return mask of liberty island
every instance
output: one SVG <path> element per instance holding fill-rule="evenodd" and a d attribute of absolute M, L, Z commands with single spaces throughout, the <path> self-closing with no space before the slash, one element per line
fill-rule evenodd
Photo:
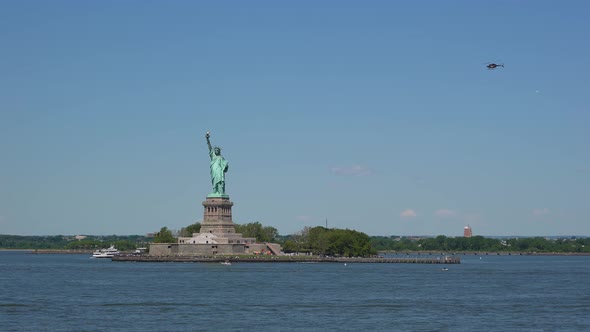
<path fill-rule="evenodd" d="M 333 257 L 306 255 L 286 255 L 279 244 L 266 242 L 260 243 L 254 237 L 243 237 L 241 233 L 236 233 L 233 221 L 232 208 L 234 204 L 231 200 L 226 190 L 226 174 L 229 168 L 229 163 L 221 153 L 221 148 L 217 146 L 212 146 L 208 130 L 205 136 L 209 154 L 210 162 L 209 167 L 211 183 L 211 191 L 202 203 L 203 207 L 203 217 L 199 232 L 190 236 L 178 237 L 175 243 L 150 243 L 149 255 L 133 256 L 116 256 L 111 259 L 115 261 L 176 262 L 212 262 L 230 260 L 245 262 L 310 262 L 377 263 L 415 263 L 438 264 L 459 264 L 461 259 L 457 256 L 418 257 L 351 257 Z"/>
<path fill-rule="evenodd" d="M 200 232 L 194 233 L 189 237 L 179 237 L 176 243 L 154 243 L 150 244 L 149 257 L 168 257 L 172 256 L 193 257 L 263 253 L 270 255 L 282 255 L 280 244 L 268 243 L 257 243 L 256 238 L 244 238 L 241 233 L 236 233 L 233 221 L 232 211 L 233 203 L 226 191 L 226 174 L 228 170 L 228 162 L 221 154 L 221 148 L 217 146 L 212 147 L 208 130 L 205 136 L 210 158 L 211 191 L 202 204 L 204 209 Z"/>

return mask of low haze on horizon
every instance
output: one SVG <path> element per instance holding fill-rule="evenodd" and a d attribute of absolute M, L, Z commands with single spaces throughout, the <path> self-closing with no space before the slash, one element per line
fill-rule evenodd
<path fill-rule="evenodd" d="M 226 189 L 233 203 L 234 223 L 258 222 L 277 228 L 281 235 L 293 234 L 310 225 L 354 229 L 372 235 L 436 235 L 461 236 L 466 225 L 472 226 L 474 236 L 590 235 L 590 111 L 590 47 L 587 41 L 590 1 L 448 1 L 393 2 L 387 1 L 210 2 L 104 1 L 6 1 L 0 2 L 0 35 L 2 54 L 0 65 L 0 234 L 31 235 L 123 235 L 155 232 L 164 226 L 176 230 L 202 220 L 203 202 L 211 189 L 205 131 L 211 131 L 211 144 L 220 146 L 229 164 Z M 506 65 L 490 71 L 485 65 L 492 62 Z"/>

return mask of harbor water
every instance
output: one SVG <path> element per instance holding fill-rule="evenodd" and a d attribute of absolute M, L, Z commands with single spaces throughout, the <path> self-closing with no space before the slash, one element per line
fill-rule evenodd
<path fill-rule="evenodd" d="M 590 331 L 590 256 L 462 256 L 460 265 L 423 264 L 251 263 L 234 263 L 230 265 L 215 263 L 151 263 L 113 262 L 109 259 L 93 259 L 88 255 L 32 254 L 24 252 L 0 252 L 0 331 L 312 331 Z"/>

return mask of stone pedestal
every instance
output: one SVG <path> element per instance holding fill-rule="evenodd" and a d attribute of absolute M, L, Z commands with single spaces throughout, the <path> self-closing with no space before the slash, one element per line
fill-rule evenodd
<path fill-rule="evenodd" d="M 213 245 L 213 254 L 219 253 L 220 247 L 217 245 L 240 245 L 242 248 L 234 248 L 228 253 L 243 253 L 248 245 L 256 243 L 256 238 L 243 238 L 241 233 L 235 233 L 235 228 L 232 219 L 232 213 L 231 209 L 233 204 L 227 195 L 209 195 L 203 203 L 204 209 L 204 216 L 199 233 L 193 233 L 191 237 L 179 237 L 178 244 L 209 245 Z"/>
<path fill-rule="evenodd" d="M 232 208 L 233 204 L 227 195 L 213 195 L 209 194 L 203 203 L 204 211 L 204 216 L 199 233 L 193 233 L 191 237 L 179 237 L 177 244 L 155 244 L 150 247 L 150 255 L 159 256 L 173 256 L 177 255 L 184 256 L 218 255 L 219 254 L 227 255 L 256 253 L 260 254 L 267 253 L 280 254 L 280 246 L 275 244 L 263 243 L 256 243 L 256 238 L 243 238 L 241 233 L 236 233 L 232 217 Z"/>
<path fill-rule="evenodd" d="M 200 232 L 201 233 L 224 234 L 223 235 L 236 233 L 232 219 L 232 213 L 231 209 L 233 205 L 228 196 L 214 197 L 208 196 L 204 202 L 202 203 L 204 207 L 204 216 Z"/>

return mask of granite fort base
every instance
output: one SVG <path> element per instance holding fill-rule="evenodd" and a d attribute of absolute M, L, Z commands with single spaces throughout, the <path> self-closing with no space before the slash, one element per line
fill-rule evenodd
<path fill-rule="evenodd" d="M 193 256 L 214 255 L 251 254 L 255 253 L 280 255 L 281 249 L 278 244 L 266 243 L 256 243 L 256 238 L 244 238 L 241 233 L 236 233 L 232 217 L 232 208 L 233 204 L 227 195 L 209 195 L 203 203 L 204 211 L 204 216 L 199 234 L 194 232 L 191 237 L 179 237 L 177 243 L 155 243 L 150 245 L 150 256 Z"/>

